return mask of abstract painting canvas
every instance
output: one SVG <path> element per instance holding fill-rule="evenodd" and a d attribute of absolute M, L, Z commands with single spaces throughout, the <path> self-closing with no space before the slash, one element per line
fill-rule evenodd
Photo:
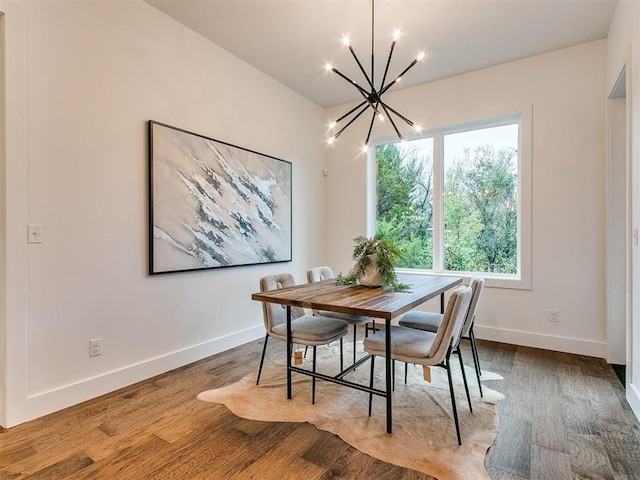
<path fill-rule="evenodd" d="M 153 121 L 149 121 L 149 273 L 154 274 L 224 267 L 291 261 L 292 251 L 292 166 L 289 162 Z"/>

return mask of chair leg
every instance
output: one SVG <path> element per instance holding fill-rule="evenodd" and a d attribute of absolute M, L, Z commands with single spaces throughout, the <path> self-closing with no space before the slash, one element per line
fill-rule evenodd
<path fill-rule="evenodd" d="M 482 375 L 479 359 L 476 341 L 474 332 L 472 324 L 469 331 L 469 337 L 474 355 L 477 360 L 476 367 L 478 374 L 478 375 Z"/>
<path fill-rule="evenodd" d="M 372 355 L 371 358 L 370 382 L 369 385 L 370 388 L 373 388 L 374 380 L 374 364 L 375 356 Z M 372 411 L 372 400 L 373 394 L 369 392 L 369 401 L 368 412 L 368 416 L 371 417 Z"/>
<path fill-rule="evenodd" d="M 392 361 L 392 390 L 395 391 L 395 379 L 396 365 L 396 361 L 394 358 Z"/>
<path fill-rule="evenodd" d="M 405 385 L 407 384 L 408 368 L 408 363 L 405 362 L 404 380 Z"/>
<path fill-rule="evenodd" d="M 304 354 L 303 356 L 306 360 L 306 357 L 308 349 L 309 346 L 307 345 L 306 344 Z"/>
<path fill-rule="evenodd" d="M 450 352 L 447 356 L 445 367 L 447 371 L 450 391 L 453 412 L 458 442 L 459 445 L 461 445 L 461 437 L 456 404 L 452 378 L 449 362 Z"/>
<path fill-rule="evenodd" d="M 259 371 L 258 373 L 256 385 L 259 385 L 260 378 L 261 376 L 261 372 L 263 365 L 264 360 L 269 336 L 270 335 L 266 334 L 265 337 L 263 349 L 259 367 Z"/>
<path fill-rule="evenodd" d="M 353 330 L 354 328 L 353 335 L 353 364 L 357 363 L 356 362 L 356 344 L 357 336 L 356 338 L 357 328 L 357 324 L 353 324 Z"/>
<path fill-rule="evenodd" d="M 481 398 L 483 395 L 480 377 L 481 377 L 481 372 L 479 359 L 476 342 L 475 340 L 475 336 L 473 332 L 473 325 L 469 332 L 469 340 L 470 340 L 474 363 L 478 384 Z"/>
<path fill-rule="evenodd" d="M 468 401 L 469 407 L 471 412 L 473 412 L 471 398 L 470 400 L 470 396 L 466 374 L 463 361 L 460 347 L 458 345 L 457 352 L 459 359 L 462 373 L 464 386 Z"/>
<path fill-rule="evenodd" d="M 316 378 L 312 376 L 312 404 L 315 404 L 315 398 L 316 382 Z M 312 370 L 314 374 L 316 371 L 316 354 L 317 348 L 314 344 L 313 349 L 313 359 Z"/>
<path fill-rule="evenodd" d="M 344 362 L 343 345 L 343 339 L 341 336 L 340 341 L 340 371 L 344 371 L 344 365 L 343 367 Z"/>

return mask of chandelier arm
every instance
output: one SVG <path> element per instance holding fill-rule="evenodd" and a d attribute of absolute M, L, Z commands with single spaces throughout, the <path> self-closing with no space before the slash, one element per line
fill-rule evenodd
<path fill-rule="evenodd" d="M 359 85 L 356 81 L 352 80 L 334 67 L 333 66 L 331 70 L 356 88 L 371 108 L 378 113 L 379 113 L 377 106 L 374 105 L 371 99 L 371 93 L 367 91 Z"/>
<path fill-rule="evenodd" d="M 365 102 L 367 102 L 368 106 L 369 107 L 373 109 L 376 114 L 380 114 L 379 110 L 378 109 L 378 104 L 374 105 L 373 101 L 371 100 L 369 95 L 365 96 L 363 95 L 365 98 Z"/>
<path fill-rule="evenodd" d="M 393 127 L 399 139 L 404 139 L 404 138 L 397 127 L 393 119 L 389 113 L 385 104 L 381 102 L 381 105 L 386 114 L 386 115 Z"/>
<path fill-rule="evenodd" d="M 388 109 L 391 112 L 404 121 L 410 126 L 413 127 L 414 123 L 403 115 L 385 103 L 381 101 L 380 102 L 384 108 Z"/>
<path fill-rule="evenodd" d="M 384 94 L 388 89 L 392 86 L 414 66 L 418 63 L 418 59 L 414 59 L 406 69 L 404 70 L 398 75 L 388 84 L 380 91 L 380 95 Z"/>
<path fill-rule="evenodd" d="M 368 132 L 365 143 L 365 146 L 368 145 L 370 138 L 375 119 L 377 115 L 375 111 L 374 111 L 372 115 L 372 116 Z"/>
<path fill-rule="evenodd" d="M 368 92 L 363 88 L 355 81 L 351 79 L 342 73 L 334 67 L 332 67 L 331 70 L 357 89 L 365 98 L 369 95 L 369 92 Z"/>
<path fill-rule="evenodd" d="M 371 99 L 372 94 L 368 92 L 354 82 L 353 82 L 349 80 L 352 85 L 357 89 L 364 99 L 364 100 L 368 105 L 368 107 L 370 107 L 378 114 L 380 113 L 377 108 L 377 105 L 374 105 L 373 101 Z"/>
<path fill-rule="evenodd" d="M 340 134 L 348 127 L 358 118 L 369 108 L 369 105 L 367 105 L 363 108 L 362 108 L 360 112 L 356 115 L 346 124 L 334 135 L 334 139 L 337 139 Z"/>
<path fill-rule="evenodd" d="M 369 77 L 369 76 L 364 69 L 354 50 L 350 44 L 348 48 L 355 60 L 361 71 L 368 83 L 372 90 L 375 90 L 375 87 L 373 85 L 372 81 Z"/>
<path fill-rule="evenodd" d="M 395 47 L 396 41 L 394 40 L 391 45 L 383 77 L 380 86 L 381 95 L 385 84 L 385 82 L 389 68 L 393 53 Z"/>
<path fill-rule="evenodd" d="M 371 99 L 375 90 L 368 92 L 354 81 L 350 79 L 333 67 L 332 70 L 343 78 L 347 81 L 357 89 L 364 99 L 367 104 L 378 114 L 380 113 L 377 107 L 377 103 L 375 106 Z"/>
<path fill-rule="evenodd" d="M 335 121 L 336 125 L 338 123 L 355 111 L 360 108 L 368 102 L 364 101 L 362 102 L 350 110 Z"/>

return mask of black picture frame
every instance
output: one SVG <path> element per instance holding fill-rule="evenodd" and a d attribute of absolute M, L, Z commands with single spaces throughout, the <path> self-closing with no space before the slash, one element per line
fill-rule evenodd
<path fill-rule="evenodd" d="M 290 162 L 152 120 L 148 120 L 149 262 L 149 275 L 292 261 L 292 166 Z"/>

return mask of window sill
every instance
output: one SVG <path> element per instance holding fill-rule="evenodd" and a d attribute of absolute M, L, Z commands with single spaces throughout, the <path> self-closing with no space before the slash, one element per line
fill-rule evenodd
<path fill-rule="evenodd" d="M 401 268 L 397 268 L 395 272 L 409 274 L 430 276 L 439 276 L 462 277 L 465 284 L 468 284 L 471 278 L 475 276 L 480 276 L 485 278 L 485 287 L 492 288 L 526 290 L 531 290 L 531 280 L 522 278 L 515 275 L 503 275 L 479 272 L 458 272 L 448 271 L 438 272 L 431 270 Z"/>

